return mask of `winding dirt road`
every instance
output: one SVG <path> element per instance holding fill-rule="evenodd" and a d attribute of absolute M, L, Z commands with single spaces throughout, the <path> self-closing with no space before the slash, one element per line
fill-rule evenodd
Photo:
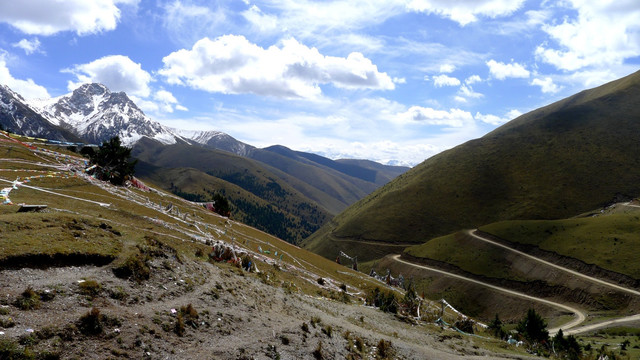
<path fill-rule="evenodd" d="M 532 296 L 496 286 L 491 284 L 427 266 L 416 264 L 400 259 L 400 255 L 395 255 L 392 259 L 402 263 L 466 281 L 472 282 L 502 292 L 515 296 L 542 303 L 572 312 L 576 318 L 563 326 L 557 328 L 549 329 L 550 334 L 553 335 L 561 328 L 566 335 L 582 333 L 610 326 L 611 325 L 629 322 L 640 321 L 640 314 L 639 314 L 578 327 L 586 318 L 584 313 L 577 309 L 564 304 L 553 302 L 545 299 Z M 628 293 L 633 295 L 640 296 L 640 291 L 628 288 L 587 275 L 581 273 L 571 269 L 555 264 L 484 237 L 475 234 L 475 230 L 467 230 L 467 234 L 479 240 L 502 248 L 554 268 L 584 279 L 588 281 L 612 288 L 616 290 Z"/>
<path fill-rule="evenodd" d="M 546 304 L 572 313 L 575 315 L 575 319 L 561 327 L 556 328 L 548 329 L 551 335 L 555 334 L 561 328 L 565 331 L 565 329 L 569 329 L 577 326 L 585 321 L 586 317 L 584 313 L 578 309 L 567 305 L 532 296 L 519 292 L 500 287 L 495 285 L 442 270 L 426 266 L 413 263 L 400 259 L 400 255 L 394 255 L 392 258 L 396 261 L 415 267 L 442 274 L 451 277 L 470 282 L 483 286 L 514 296 Z"/>
<path fill-rule="evenodd" d="M 597 283 L 617 290 L 635 295 L 640 297 L 640 291 L 624 287 L 590 276 L 581 273 L 571 269 L 552 263 L 502 244 L 476 234 L 474 230 L 467 230 L 466 233 L 479 240 L 502 248 L 546 265 L 571 274 L 591 282 Z"/>

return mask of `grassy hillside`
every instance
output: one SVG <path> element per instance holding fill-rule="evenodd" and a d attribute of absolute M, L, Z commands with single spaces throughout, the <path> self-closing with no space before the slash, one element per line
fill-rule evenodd
<path fill-rule="evenodd" d="M 148 179 L 166 189 L 198 201 L 210 201 L 216 192 L 220 193 L 231 201 L 233 217 L 294 243 L 299 241 L 320 227 L 330 217 L 328 212 L 290 186 L 268 170 L 251 160 L 225 152 L 194 146 L 180 145 L 164 146 L 149 140 L 142 140 L 134 149 L 133 154 L 143 162 L 137 168 L 138 175 L 144 179 Z"/>
<path fill-rule="evenodd" d="M 504 221 L 482 226 L 480 230 L 510 242 L 535 246 L 541 249 L 577 259 L 589 264 L 630 276 L 636 279 L 640 279 L 640 264 L 637 260 L 640 256 L 640 211 L 630 208 L 626 212 L 603 216 L 546 221 L 542 220 L 534 221 Z"/>
<path fill-rule="evenodd" d="M 143 178 L 178 195 L 193 201 L 204 202 L 211 201 L 215 193 L 220 193 L 230 202 L 233 219 L 257 228 L 275 236 L 295 243 L 299 239 L 303 239 L 318 228 L 329 219 L 329 214 L 322 209 L 312 204 L 301 202 L 296 203 L 293 196 L 286 201 L 276 201 L 272 199 L 265 199 L 249 191 L 253 189 L 260 195 L 264 195 L 264 192 L 257 191 L 255 186 L 247 190 L 228 181 L 207 174 L 199 170 L 191 168 L 164 168 L 156 167 L 146 163 L 139 163 L 136 169 L 139 176 Z"/>
<path fill-rule="evenodd" d="M 631 135 L 640 131 L 640 71 L 627 77 L 581 93 L 520 117 L 479 139 L 471 141 L 432 157 L 350 207 L 338 216 L 325 228 L 304 241 L 308 249 L 338 247 L 336 240 L 376 241 L 388 243 L 418 243 L 465 228 L 473 228 L 496 221 L 514 219 L 556 219 L 569 217 L 610 203 L 617 200 L 640 195 L 640 143 Z"/>
<path fill-rule="evenodd" d="M 0 189 L 10 188 L 8 203 L 0 204 L 0 281 L 3 293 L 0 302 L 0 358 L 22 359 L 113 358 L 231 359 L 246 358 L 367 358 L 382 345 L 397 358 L 436 358 L 459 359 L 469 352 L 487 358 L 524 355 L 524 350 L 513 347 L 505 349 L 502 341 L 455 335 L 432 324 L 440 307 L 428 302 L 423 303 L 424 320 L 417 324 L 405 322 L 392 315 L 361 304 L 367 289 L 386 286 L 379 282 L 258 230 L 220 216 L 198 205 L 161 190 L 118 187 L 92 178 L 84 173 L 84 160 L 61 148 L 34 150 L 1 137 L 0 142 Z M 235 252 L 255 266 L 251 272 L 215 257 L 214 244 L 234 245 Z M 47 206 L 40 212 L 20 212 L 21 204 L 35 204 Z M 458 315 L 446 310 L 445 317 L 452 324 Z M 189 178 L 192 169 L 174 169 L 184 177 Z"/>

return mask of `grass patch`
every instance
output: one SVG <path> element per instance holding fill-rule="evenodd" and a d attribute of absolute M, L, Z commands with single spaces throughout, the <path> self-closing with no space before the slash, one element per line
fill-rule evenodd
<path fill-rule="evenodd" d="M 640 248 L 637 244 L 640 240 L 640 212 L 629 212 L 593 217 L 558 220 L 504 221 L 482 226 L 480 230 L 512 242 L 536 246 L 544 250 L 555 252 L 562 255 L 578 259 L 584 262 L 636 278 L 640 278 L 640 264 L 637 260 L 640 255 Z"/>

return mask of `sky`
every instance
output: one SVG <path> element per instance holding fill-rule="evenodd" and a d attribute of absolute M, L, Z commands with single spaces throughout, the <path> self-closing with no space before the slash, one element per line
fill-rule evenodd
<path fill-rule="evenodd" d="M 208 0 L 25 0 L 0 2 L 0 82 L 29 99 L 62 96 L 86 82 L 100 82 L 114 91 L 125 91 L 150 118 L 173 128 L 222 131 L 253 146 L 264 147 L 277 144 L 333 158 L 354 158 L 414 166 L 437 153 L 483 135 L 515 117 L 578 92 L 633 73 L 640 68 L 640 1 L 636 0 L 320 0 Z"/>

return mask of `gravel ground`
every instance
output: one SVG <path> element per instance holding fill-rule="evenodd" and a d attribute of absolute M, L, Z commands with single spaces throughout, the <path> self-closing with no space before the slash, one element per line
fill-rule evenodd
<path fill-rule="evenodd" d="M 519 358 L 494 354 L 475 346 L 471 339 L 438 328 L 413 325 L 375 309 L 353 303 L 349 304 L 323 298 L 310 296 L 282 287 L 279 283 L 254 274 L 246 274 L 227 265 L 219 266 L 204 262 L 180 262 L 174 257 L 166 256 L 151 259 L 151 278 L 140 283 L 115 277 L 110 266 L 61 267 L 45 269 L 24 268 L 0 270 L 0 301 L 2 305 L 0 319 L 0 340 L 14 340 L 40 354 L 58 354 L 61 359 L 112 359 L 116 358 L 187 359 L 360 359 L 375 358 L 379 351 L 376 347 L 382 339 L 391 343 L 390 358 L 409 359 L 470 359 Z M 37 309 L 20 310 L 15 302 L 28 287 L 44 296 Z M 93 308 L 99 309 L 101 330 L 91 335 L 79 320 Z M 182 316 L 185 325 L 182 333 L 177 325 L 180 308 L 191 304 L 198 317 Z"/>

